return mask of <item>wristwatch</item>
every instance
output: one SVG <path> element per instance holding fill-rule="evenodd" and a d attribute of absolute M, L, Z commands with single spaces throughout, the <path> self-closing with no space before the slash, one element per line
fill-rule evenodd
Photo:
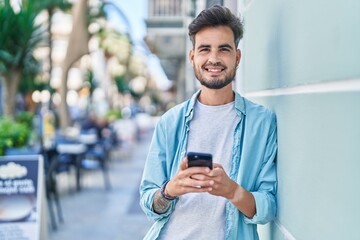
<path fill-rule="evenodd" d="M 166 194 L 165 191 L 166 186 L 169 181 L 167 181 L 162 185 L 161 190 L 160 192 L 162 196 L 163 197 L 168 200 L 171 201 L 177 199 L 177 197 L 171 196 Z"/>

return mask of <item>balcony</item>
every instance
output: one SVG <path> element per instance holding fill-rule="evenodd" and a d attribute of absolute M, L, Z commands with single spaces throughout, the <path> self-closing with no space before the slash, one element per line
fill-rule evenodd
<path fill-rule="evenodd" d="M 148 4 L 148 17 L 146 21 L 147 31 L 148 31 L 146 40 L 152 52 L 159 56 L 159 58 L 185 58 L 186 46 L 187 28 L 191 5 L 191 1 L 177 0 L 150 0 Z"/>

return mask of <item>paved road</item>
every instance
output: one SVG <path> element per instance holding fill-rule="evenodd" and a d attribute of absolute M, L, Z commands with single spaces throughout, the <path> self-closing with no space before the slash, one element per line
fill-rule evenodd
<path fill-rule="evenodd" d="M 142 239 L 145 234 L 152 224 L 146 217 L 139 206 L 138 188 L 152 132 L 149 132 L 139 141 L 132 145 L 124 146 L 121 150 L 114 153 L 110 165 L 110 175 L 112 190 L 105 191 L 103 177 L 100 171 L 87 172 L 83 179 L 83 189 L 79 192 L 74 191 L 74 185 L 73 176 L 63 173 L 58 176 L 58 180 L 60 183 L 59 189 L 61 194 L 61 202 L 65 222 L 60 224 L 57 231 L 48 230 L 48 240 L 80 240 L 84 239 L 89 240 L 133 240 Z"/>

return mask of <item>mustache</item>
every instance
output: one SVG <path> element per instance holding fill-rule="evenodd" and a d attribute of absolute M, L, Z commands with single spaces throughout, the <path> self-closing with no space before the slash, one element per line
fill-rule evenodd
<path fill-rule="evenodd" d="M 216 64 L 211 63 L 207 63 L 209 64 L 205 64 L 203 67 L 205 68 L 210 67 L 220 67 L 218 66 L 225 68 L 223 69 L 227 68 L 224 64 L 220 63 L 214 63 Z"/>

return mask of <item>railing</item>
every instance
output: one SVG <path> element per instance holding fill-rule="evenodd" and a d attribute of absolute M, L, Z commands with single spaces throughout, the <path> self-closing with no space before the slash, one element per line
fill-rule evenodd
<path fill-rule="evenodd" d="M 163 17 L 183 17 L 188 15 L 189 14 L 190 6 L 191 1 L 187 0 L 149 0 L 148 4 L 148 17 L 150 18 Z"/>

